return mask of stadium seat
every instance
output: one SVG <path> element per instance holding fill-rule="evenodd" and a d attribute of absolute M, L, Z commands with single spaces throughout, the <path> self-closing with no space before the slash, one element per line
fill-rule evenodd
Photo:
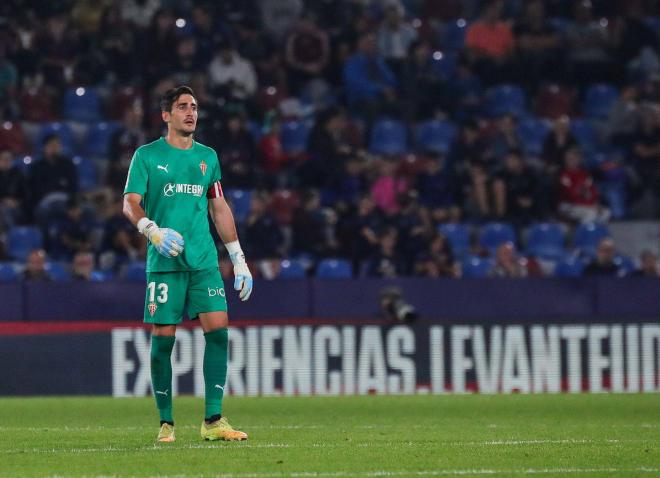
<path fill-rule="evenodd" d="M 294 213 L 300 204 L 300 198 L 297 192 L 289 190 L 279 190 L 274 193 L 271 199 L 270 209 L 273 213 L 277 221 L 281 225 L 288 225 L 292 223 Z"/>
<path fill-rule="evenodd" d="M 237 222 L 241 223 L 245 221 L 249 215 L 251 206 L 252 191 L 243 189 L 231 189 L 225 191 L 224 194 L 231 204 L 232 212 Z"/>
<path fill-rule="evenodd" d="M 637 267 L 634 261 L 629 257 L 618 253 L 614 259 L 614 264 L 618 266 L 623 273 L 623 275 L 628 275 L 635 271 Z"/>
<path fill-rule="evenodd" d="M 453 123 L 446 121 L 433 120 L 421 123 L 417 126 L 415 138 L 416 148 L 419 152 L 432 152 L 444 154 L 448 152 L 453 142 L 457 132 L 457 128 Z"/>
<path fill-rule="evenodd" d="M 320 278 L 330 278 L 335 279 L 352 278 L 352 268 L 350 263 L 348 260 L 340 259 L 324 259 L 319 262 L 318 267 L 315 275 Z"/>
<path fill-rule="evenodd" d="M 565 253 L 565 238 L 563 230 L 558 224 L 552 223 L 537 223 L 530 226 L 528 231 L 526 251 L 527 254 L 548 260 L 559 260 Z"/>
<path fill-rule="evenodd" d="M 291 120 L 285 122 L 282 124 L 281 137 L 282 145 L 284 152 L 291 154 L 297 154 L 305 151 L 307 146 L 307 141 L 309 133 L 309 126 L 303 121 Z"/>
<path fill-rule="evenodd" d="M 369 149 L 373 154 L 392 155 L 404 154 L 407 150 L 407 133 L 405 125 L 399 121 L 387 119 L 380 119 L 374 124 L 371 132 Z"/>
<path fill-rule="evenodd" d="M 79 187 L 82 192 L 88 192 L 98 187 L 98 174 L 96 166 L 93 161 L 79 156 L 73 156 L 72 161 L 76 168 L 77 174 L 78 172 Z"/>
<path fill-rule="evenodd" d="M 544 118 L 555 119 L 563 115 L 569 116 L 573 116 L 575 112 L 575 93 L 565 87 L 555 84 L 548 84 L 541 87 L 535 98 L 535 110 L 537 115 Z"/>
<path fill-rule="evenodd" d="M 8 263 L 0 263 L 0 282 L 9 282 L 18 280 L 18 275 L 15 269 L 12 264 Z"/>
<path fill-rule="evenodd" d="M 97 282 L 103 282 L 108 281 L 114 279 L 114 275 L 112 271 L 108 270 L 94 270 L 91 275 L 90 277 L 90 281 Z"/>
<path fill-rule="evenodd" d="M 490 117 L 495 118 L 505 115 L 510 114 L 517 117 L 523 116 L 526 112 L 526 97 L 522 88 L 516 85 L 507 84 L 495 86 L 489 89 L 486 94 L 486 112 Z"/>
<path fill-rule="evenodd" d="M 590 118 L 603 119 L 607 117 L 614 103 L 617 101 L 619 94 L 618 90 L 614 86 L 607 84 L 597 84 L 591 86 L 587 89 L 583 103 L 583 111 L 584 115 Z"/>
<path fill-rule="evenodd" d="M 471 256 L 463 260 L 462 265 L 462 277 L 467 278 L 483 278 L 489 275 L 493 265 L 491 260 L 486 258 L 482 258 L 475 256 Z"/>
<path fill-rule="evenodd" d="M 446 237 L 452 249 L 452 253 L 457 257 L 462 257 L 468 253 L 470 249 L 470 232 L 468 227 L 464 224 L 458 223 L 458 224 L 448 223 L 438 225 L 438 231 Z"/>
<path fill-rule="evenodd" d="M 128 264 L 125 270 L 124 277 L 125 280 L 131 282 L 144 282 L 146 279 L 146 263 L 142 261 L 133 261 Z"/>
<path fill-rule="evenodd" d="M 441 52 L 437 51 L 433 53 L 431 60 L 431 70 L 438 76 L 444 80 L 448 80 L 454 77 L 457 68 L 458 60 L 458 53 L 451 51 Z"/>
<path fill-rule="evenodd" d="M 27 150 L 27 142 L 20 122 L 5 121 L 0 124 L 0 150 L 10 149 L 15 154 L 25 153 Z"/>
<path fill-rule="evenodd" d="M 573 239 L 573 247 L 577 249 L 587 256 L 593 257 L 597 246 L 601 239 L 611 236 L 609 230 L 606 225 L 595 223 L 590 223 L 588 224 L 581 224 L 576 228 Z"/>
<path fill-rule="evenodd" d="M 143 102 L 144 93 L 142 89 L 134 86 L 123 86 L 112 92 L 109 104 L 109 117 L 113 120 L 122 120 L 127 109 L 137 104 L 141 105 Z"/>
<path fill-rule="evenodd" d="M 515 232 L 512 226 L 509 223 L 493 222 L 482 226 L 479 237 L 479 245 L 488 250 L 492 255 L 500 244 L 507 242 L 516 243 Z"/>
<path fill-rule="evenodd" d="M 585 266 L 584 262 L 578 257 L 574 255 L 567 255 L 556 264 L 553 276 L 563 278 L 568 278 L 581 277 Z"/>
<path fill-rule="evenodd" d="M 305 269 L 300 261 L 293 259 L 283 259 L 280 264 L 280 271 L 277 278 L 286 279 L 297 279 L 304 278 L 306 275 Z"/>
<path fill-rule="evenodd" d="M 587 152 L 595 150 L 597 143 L 597 137 L 594 125 L 587 119 L 573 119 L 570 124 L 570 128 L 571 132 L 584 151 Z"/>
<path fill-rule="evenodd" d="M 71 280 L 71 274 L 63 264 L 59 262 L 47 262 L 45 265 L 45 269 L 49 276 L 55 281 L 66 281 Z"/>
<path fill-rule="evenodd" d="M 27 88 L 22 93 L 19 99 L 20 110 L 22 119 L 31 122 L 56 121 L 58 117 L 55 106 L 55 102 L 52 94 L 45 88 Z"/>
<path fill-rule="evenodd" d="M 449 22 L 441 32 L 440 37 L 440 46 L 445 49 L 455 52 L 463 50 L 465 42 L 465 37 L 467 33 L 468 25 L 467 20 L 460 18 L 455 21 Z"/>
<path fill-rule="evenodd" d="M 64 118 L 68 120 L 87 123 L 101 120 L 101 98 L 97 91 L 93 88 L 88 88 L 80 87 L 69 87 L 65 93 L 63 110 Z"/>
<path fill-rule="evenodd" d="M 68 124 L 60 122 L 55 122 L 51 123 L 43 123 L 41 126 L 37 135 L 37 139 L 36 143 L 37 149 L 36 153 L 41 153 L 45 140 L 49 136 L 54 135 L 58 136 L 62 144 L 63 154 L 67 156 L 73 156 L 75 149 L 75 144 L 73 132 Z"/>
<path fill-rule="evenodd" d="M 8 231 L 7 238 L 7 251 L 9 256 L 14 259 L 20 261 L 25 261 L 32 250 L 43 248 L 43 235 L 40 229 L 34 226 L 14 226 Z"/>
<path fill-rule="evenodd" d="M 625 183 L 618 181 L 603 181 L 598 184 L 598 189 L 610 208 L 612 219 L 617 220 L 624 219 L 627 214 L 627 192 Z"/>
<path fill-rule="evenodd" d="M 119 123 L 102 121 L 91 125 L 87 133 L 85 140 L 85 154 L 91 158 L 97 158 L 108 159 L 110 143 L 114 134 L 116 133 L 120 126 Z"/>
<path fill-rule="evenodd" d="M 533 118 L 528 118 L 519 122 L 517 129 L 518 135 L 522 143 L 524 151 L 527 155 L 535 157 L 540 156 L 543 150 L 544 142 L 550 131 L 550 127 L 545 120 Z"/>

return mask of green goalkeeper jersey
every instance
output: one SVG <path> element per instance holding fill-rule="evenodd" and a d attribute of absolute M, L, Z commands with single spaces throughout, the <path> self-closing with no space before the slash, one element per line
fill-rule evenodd
<path fill-rule="evenodd" d="M 148 247 L 147 272 L 162 272 L 199 270 L 218 267 L 217 250 L 209 229 L 207 192 L 211 189 L 218 188 L 221 176 L 220 167 L 217 155 L 213 149 L 193 141 L 192 147 L 185 150 L 173 147 L 163 137 L 156 141 L 142 146 L 135 151 L 129 170 L 124 193 L 136 193 L 142 196 L 144 209 L 148 218 L 156 222 L 159 227 L 171 228 L 183 236 L 185 244 L 183 253 L 173 258 L 162 256 L 150 243 Z"/>

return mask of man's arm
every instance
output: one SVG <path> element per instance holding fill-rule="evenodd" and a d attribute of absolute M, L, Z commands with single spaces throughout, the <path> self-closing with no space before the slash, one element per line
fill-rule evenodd
<path fill-rule="evenodd" d="M 244 254 L 242 250 L 239 242 L 233 215 L 230 208 L 223 195 L 217 195 L 208 199 L 208 206 L 210 214 L 216 229 L 227 250 L 233 265 L 235 278 L 234 285 L 234 289 L 240 291 L 239 297 L 243 301 L 247 301 L 252 291 L 253 281 L 252 276 L 246 263 Z"/>
<path fill-rule="evenodd" d="M 184 243 L 183 237 L 175 230 L 167 228 L 159 228 L 155 222 L 146 217 L 146 213 L 140 204 L 142 199 L 142 195 L 135 193 L 127 193 L 124 195 L 123 208 L 123 213 L 137 228 L 140 233 L 146 236 L 154 246 L 158 252 L 166 257 L 176 257 L 183 251 Z"/>

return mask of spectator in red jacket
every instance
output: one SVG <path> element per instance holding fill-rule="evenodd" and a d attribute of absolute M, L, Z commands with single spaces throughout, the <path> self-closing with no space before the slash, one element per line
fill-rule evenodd
<path fill-rule="evenodd" d="M 599 193 L 590 172 L 582 166 L 582 157 L 579 149 L 571 148 L 564 155 L 564 167 L 559 176 L 559 213 L 567 219 L 575 222 L 584 223 L 597 221 L 606 223 L 609 218 L 611 212 L 599 203 Z"/>

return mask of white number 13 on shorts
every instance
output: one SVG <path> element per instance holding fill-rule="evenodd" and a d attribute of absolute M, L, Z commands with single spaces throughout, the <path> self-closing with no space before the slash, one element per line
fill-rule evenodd
<path fill-rule="evenodd" d="M 156 282 L 150 282 L 147 286 L 149 293 L 149 302 L 153 302 L 157 300 L 159 303 L 163 303 L 167 302 L 168 296 L 168 285 L 165 283 L 160 283 L 156 286 Z M 158 289 L 159 293 L 158 297 L 156 298 L 156 288 Z"/>

